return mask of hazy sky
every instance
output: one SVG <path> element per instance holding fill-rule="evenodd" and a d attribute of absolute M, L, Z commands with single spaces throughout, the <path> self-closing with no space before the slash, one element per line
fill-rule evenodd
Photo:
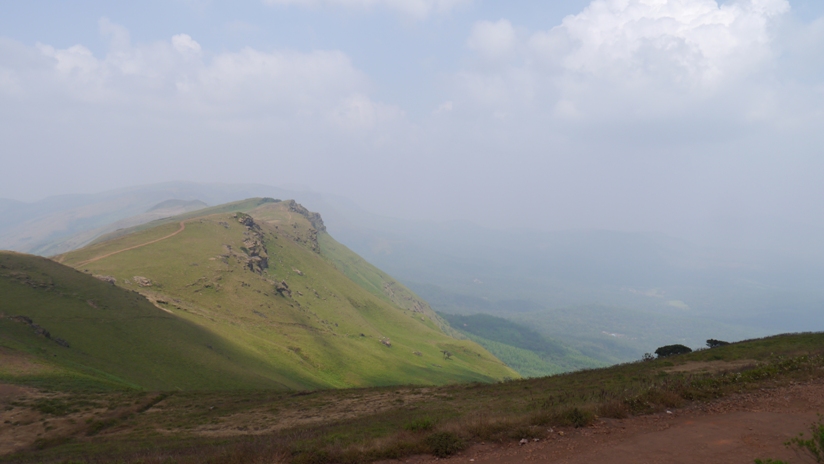
<path fill-rule="evenodd" d="M 29 201 L 56 194 L 88 192 L 172 180 L 248 182 L 301 186 L 347 196 L 373 212 L 412 218 L 463 219 L 485 224 L 547 228 L 601 228 L 660 231 L 692 238 L 720 237 L 734 242 L 821 236 L 824 220 L 824 2 L 814 0 L 640 0 L 550 1 L 416 0 L 255 0 L 228 2 L 213 0 L 153 0 L 138 2 L 84 1 L 0 2 L 0 197 Z"/>

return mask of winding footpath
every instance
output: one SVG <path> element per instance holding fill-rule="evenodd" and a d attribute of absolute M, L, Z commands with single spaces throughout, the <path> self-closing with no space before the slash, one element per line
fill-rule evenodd
<path fill-rule="evenodd" d="M 84 261 L 77 263 L 76 267 L 88 264 L 120 253 L 132 250 L 156 243 L 170 238 L 175 236 L 179 234 L 185 230 L 185 221 L 181 221 L 179 224 L 179 229 L 171 234 L 148 242 L 137 245 L 112 252 Z"/>

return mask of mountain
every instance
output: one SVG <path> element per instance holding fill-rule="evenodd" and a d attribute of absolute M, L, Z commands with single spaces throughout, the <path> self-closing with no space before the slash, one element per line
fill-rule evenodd
<path fill-rule="evenodd" d="M 427 304 L 403 286 L 335 241 L 326 231 L 321 217 L 291 200 L 253 199 L 204 209 L 115 232 L 89 246 L 55 257 L 55 261 L 5 252 L 0 282 L 5 286 L 0 311 L 5 315 L 1 343 L 32 365 L 45 366 L 32 377 L 23 375 L 25 382 L 55 381 L 56 376 L 149 389 L 214 389 L 259 388 L 302 389 L 403 384 L 437 384 L 497 380 L 518 375 L 476 343 L 447 335 L 448 326 Z M 34 324 L 50 332 L 51 338 L 40 337 Z"/>
<path fill-rule="evenodd" d="M 169 182 L 158 184 L 125 188 L 94 194 L 79 194 L 55 196 L 31 203 L 0 199 L 0 249 L 43 255 L 57 254 L 84 246 L 88 241 L 118 228 L 124 228 L 172 215 L 210 204 L 222 204 L 252 197 L 295 197 L 295 192 L 265 185 L 251 184 L 207 184 L 183 182 Z M 165 213 L 157 209 L 167 209 Z"/>
<path fill-rule="evenodd" d="M 123 219 L 89 230 L 84 230 L 67 237 L 62 237 L 51 242 L 38 244 L 34 251 L 43 255 L 54 255 L 77 249 L 87 245 L 102 236 L 115 231 L 141 225 L 152 221 L 202 209 L 209 205 L 199 200 L 179 200 L 173 199 L 164 201 L 152 207 L 143 213 Z"/>

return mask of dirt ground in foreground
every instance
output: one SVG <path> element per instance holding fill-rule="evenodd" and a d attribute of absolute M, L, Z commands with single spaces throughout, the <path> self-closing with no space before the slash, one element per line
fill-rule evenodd
<path fill-rule="evenodd" d="M 785 442 L 802 432 L 808 433 L 809 426 L 818 419 L 817 413 L 824 413 L 824 382 L 818 381 L 733 396 L 707 404 L 695 405 L 663 413 L 620 420 L 599 419 L 594 426 L 578 429 L 547 429 L 545 437 L 520 446 L 517 442 L 502 444 L 479 444 L 449 459 L 438 459 L 431 456 L 419 456 L 384 463 L 404 463 L 419 464 L 433 462 L 446 463 L 539 463 L 568 464 L 601 463 L 621 464 L 718 463 L 752 464 L 755 459 L 780 459 L 795 463 L 813 462 L 785 446 Z"/>
<path fill-rule="evenodd" d="M 624 419 L 598 419 L 592 426 L 583 428 L 547 428 L 537 440 L 521 445 L 517 441 L 478 444 L 451 458 L 439 459 L 429 456 L 415 456 L 382 464 L 467 463 L 609 463 L 613 464 L 678 463 L 753 463 L 755 459 L 781 459 L 796 464 L 810 462 L 783 445 L 786 441 L 808 429 L 824 411 L 824 379 L 735 395 L 708 403 L 696 404 L 655 414 Z M 153 395 L 138 398 L 110 396 L 84 398 L 86 406 L 78 406 L 63 417 L 49 416 L 31 406 L 37 400 L 61 400 L 65 394 L 43 392 L 30 388 L 0 384 L 0 455 L 31 446 L 34 440 L 65 436 L 85 435 L 89 420 L 101 420 L 127 413 L 137 421 L 126 427 L 115 427 L 102 431 L 100 435 L 128 435 L 133 428 L 150 423 L 159 432 L 218 437 L 267 433 L 283 427 L 321 423 L 331 420 L 368 415 L 391 407 L 395 395 L 382 391 L 371 394 L 354 393 L 336 398 L 333 402 L 309 396 L 280 411 L 252 410 L 222 413 L 220 406 L 210 415 L 195 420 L 189 429 L 167 429 L 158 422 L 158 414 L 163 415 L 164 402 L 148 407 Z M 426 401 L 433 392 L 423 389 L 406 398 L 407 402 Z M 187 412 L 191 404 L 185 402 L 176 406 Z M 211 407 L 199 403 L 194 406 L 211 411 Z"/>

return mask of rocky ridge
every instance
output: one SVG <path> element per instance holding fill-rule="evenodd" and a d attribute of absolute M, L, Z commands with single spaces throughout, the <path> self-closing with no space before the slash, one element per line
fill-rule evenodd
<path fill-rule="evenodd" d="M 242 250 L 246 255 L 245 267 L 249 270 L 261 275 L 263 271 L 269 267 L 269 257 L 268 252 L 264 243 L 264 235 L 259 225 L 255 223 L 254 219 L 246 213 L 238 213 L 234 216 L 240 223 L 246 227 Z"/>
<path fill-rule="evenodd" d="M 10 320 L 24 324 L 34 329 L 35 333 L 45 338 L 53 341 L 59 345 L 68 348 L 70 347 L 69 343 L 65 340 L 61 338 L 56 337 L 52 337 L 49 331 L 37 324 L 32 321 L 32 319 L 26 316 L 19 315 L 9 317 Z"/>

